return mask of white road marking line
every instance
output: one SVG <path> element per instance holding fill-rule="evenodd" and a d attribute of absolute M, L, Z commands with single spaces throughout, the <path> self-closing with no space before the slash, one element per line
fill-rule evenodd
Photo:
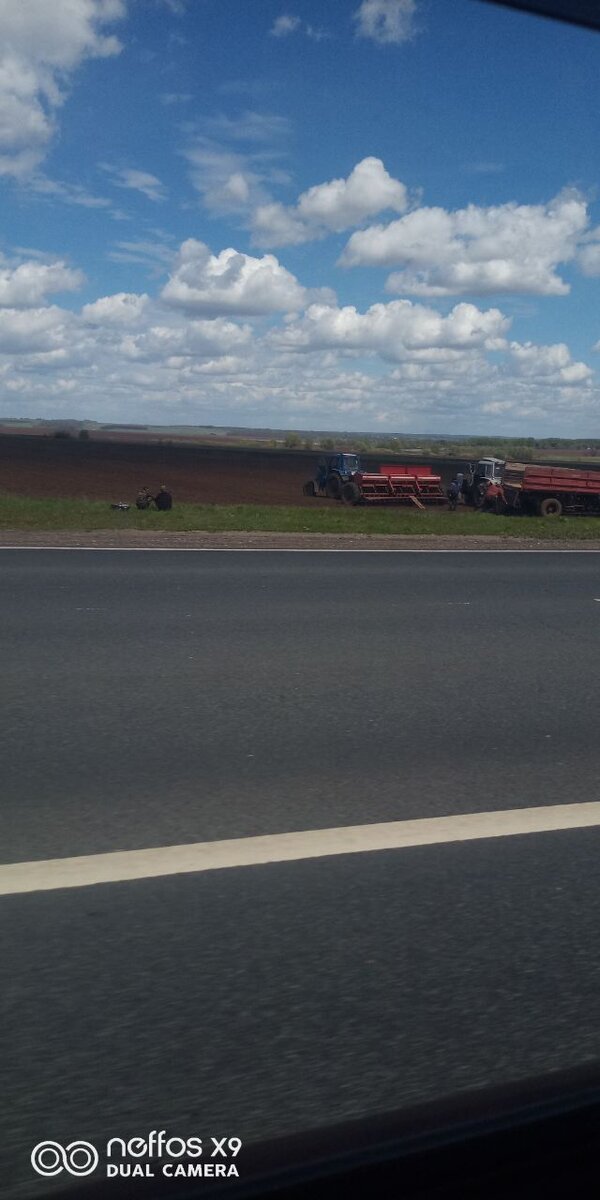
<path fill-rule="evenodd" d="M 600 826 L 600 801 L 488 812 L 324 829 L 74 857 L 0 865 L 0 895 L 34 892 L 239 867 L 454 842 Z"/>
<path fill-rule="evenodd" d="M 199 546 L 195 547 L 109 546 L 0 546 L 0 552 L 9 550 L 24 551 L 77 551 L 112 552 L 171 553 L 247 553 L 330 554 L 334 553 L 347 554 L 515 554 L 523 555 L 528 554 L 585 554 L 589 555 L 600 554 L 600 549 L 544 548 L 485 549 L 477 548 L 446 549 L 397 547 L 379 548 L 335 548 L 253 547 Z"/>

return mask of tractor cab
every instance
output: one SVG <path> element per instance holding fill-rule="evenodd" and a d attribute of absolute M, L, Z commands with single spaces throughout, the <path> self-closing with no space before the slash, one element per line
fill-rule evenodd
<path fill-rule="evenodd" d="M 316 476 L 310 494 L 326 494 L 329 498 L 340 499 L 343 485 L 351 480 L 354 475 L 361 470 L 360 456 L 350 453 L 335 453 L 323 457 L 318 461 Z M 306 495 L 312 485 L 308 484 L 304 489 Z"/>
<path fill-rule="evenodd" d="M 318 475 L 325 481 L 330 474 L 335 473 L 345 481 L 361 469 L 359 455 L 344 453 L 335 454 L 327 456 L 319 460 L 318 469 Z"/>
<path fill-rule="evenodd" d="M 504 460 L 492 457 L 480 459 L 476 464 L 469 464 L 466 482 L 466 499 L 476 507 L 481 507 L 488 488 L 490 484 L 501 485 L 504 465 Z"/>
<path fill-rule="evenodd" d="M 490 457 L 479 460 L 476 466 L 474 473 L 479 482 L 485 481 L 488 483 L 500 484 L 502 481 L 502 473 L 504 466 L 504 460 Z"/>

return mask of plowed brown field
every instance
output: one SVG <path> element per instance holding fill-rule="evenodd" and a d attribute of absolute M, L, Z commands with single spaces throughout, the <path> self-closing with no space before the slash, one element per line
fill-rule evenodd
<path fill-rule="evenodd" d="M 176 501 L 204 504 L 322 505 L 330 505 L 332 501 L 304 498 L 301 485 L 314 474 L 319 452 L 266 450 L 176 445 L 168 446 L 144 443 L 67 439 L 8 435 L 0 438 L 0 491 L 31 497 L 68 497 L 131 502 L 142 486 L 148 486 L 153 493 L 165 482 Z M 435 467 L 448 482 L 459 465 L 448 461 Z M 369 470 L 377 469 L 380 459 L 364 456 L 363 463 Z"/>

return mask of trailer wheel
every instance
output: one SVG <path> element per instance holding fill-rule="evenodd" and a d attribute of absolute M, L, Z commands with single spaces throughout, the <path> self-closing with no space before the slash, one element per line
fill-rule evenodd
<path fill-rule="evenodd" d="M 554 516 L 558 517 L 562 515 L 563 509 L 562 503 L 558 498 L 552 497 L 547 497 L 542 499 L 539 505 L 539 514 L 544 517 Z"/>
<path fill-rule="evenodd" d="M 316 490 L 314 481 L 309 481 L 303 485 L 303 495 L 313 497 L 316 495 Z"/>
<path fill-rule="evenodd" d="M 338 475 L 332 474 L 326 479 L 325 489 L 327 497 L 331 499 L 340 499 L 342 486 L 341 481 Z"/>
<path fill-rule="evenodd" d="M 351 481 L 344 483 L 341 492 L 341 496 L 342 500 L 345 504 L 352 505 L 358 504 L 360 499 L 360 490 L 357 484 Z"/>

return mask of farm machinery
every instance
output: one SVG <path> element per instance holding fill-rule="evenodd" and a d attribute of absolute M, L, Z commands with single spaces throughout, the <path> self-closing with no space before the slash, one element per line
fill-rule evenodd
<path fill-rule="evenodd" d="M 470 466 L 463 485 L 463 493 L 467 502 L 484 511 L 492 511 L 498 514 L 515 513 L 546 516 L 577 515 L 600 515 L 600 471 L 566 468 L 539 463 L 516 463 L 490 458 L 481 460 L 474 466 Z"/>
<path fill-rule="evenodd" d="M 493 493 L 497 486 L 501 484 L 503 469 L 505 465 L 504 460 L 491 457 L 481 459 L 475 464 L 470 464 L 464 481 L 462 490 L 465 502 L 479 508 L 486 506 L 486 497 L 490 488 Z"/>
<path fill-rule="evenodd" d="M 494 505 L 497 512 L 517 512 L 544 516 L 579 515 L 600 515 L 600 471 L 566 468 L 537 464 L 505 463 L 500 483 L 489 487 L 485 499 L 493 493 Z"/>
<path fill-rule="evenodd" d="M 322 496 L 339 500 L 349 505 L 374 504 L 404 504 L 423 509 L 428 505 L 446 503 L 446 497 L 442 488 L 441 477 L 433 474 L 430 467 L 399 464 L 381 465 L 378 472 L 364 472 L 358 455 L 339 453 L 322 458 L 319 462 L 315 479 L 303 485 L 303 495 Z"/>
<path fill-rule="evenodd" d="M 331 499 L 341 500 L 343 486 L 352 480 L 361 470 L 359 455 L 346 453 L 335 453 L 322 458 L 318 462 L 315 478 L 304 485 L 303 490 L 304 495 L 311 496 L 326 496 Z"/>

